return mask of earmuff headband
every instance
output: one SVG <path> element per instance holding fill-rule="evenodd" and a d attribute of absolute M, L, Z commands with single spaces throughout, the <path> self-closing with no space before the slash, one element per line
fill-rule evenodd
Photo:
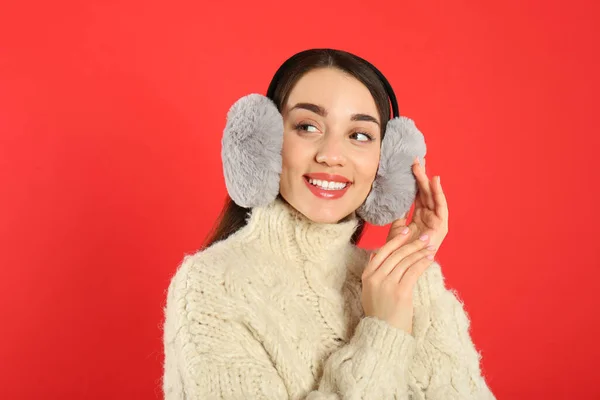
<path fill-rule="evenodd" d="M 390 83 L 380 70 L 367 60 L 353 54 L 347 53 L 351 56 L 359 60 L 368 66 L 378 77 L 383 84 L 392 108 L 392 114 L 390 119 L 400 116 L 399 109 L 395 93 Z M 282 64 L 280 66 L 274 75 L 269 85 L 266 95 L 269 99 L 274 100 L 275 89 L 284 72 L 286 71 L 290 64 L 292 64 L 297 57 L 301 56 L 304 52 L 295 54 L 289 58 Z M 330 49 L 321 49 L 324 50 L 332 50 Z"/>

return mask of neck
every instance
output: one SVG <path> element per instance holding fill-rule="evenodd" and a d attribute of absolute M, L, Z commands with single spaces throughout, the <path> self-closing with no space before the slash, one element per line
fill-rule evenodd
<path fill-rule="evenodd" d="M 324 260 L 336 254 L 351 244 L 352 237 L 358 226 L 358 219 L 354 213 L 346 217 L 338 223 L 329 224 L 325 223 L 319 223 L 312 221 L 295 209 L 281 198 L 277 198 L 274 202 L 264 207 L 253 208 L 248 221 L 247 231 L 259 244 L 261 248 L 269 250 L 286 258 L 310 260 Z"/>

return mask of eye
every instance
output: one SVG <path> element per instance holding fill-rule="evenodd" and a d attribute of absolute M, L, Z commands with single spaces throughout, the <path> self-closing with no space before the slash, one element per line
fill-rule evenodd
<path fill-rule="evenodd" d="M 299 123 L 301 124 L 296 124 L 294 127 L 294 129 L 313 133 L 315 132 L 318 132 L 318 129 L 313 125 L 306 123 Z M 312 131 L 311 129 L 312 127 Z"/>
<path fill-rule="evenodd" d="M 374 140 L 374 139 L 370 134 L 362 132 L 354 132 L 351 136 L 351 138 L 358 140 L 356 141 L 365 142 L 369 142 Z"/>

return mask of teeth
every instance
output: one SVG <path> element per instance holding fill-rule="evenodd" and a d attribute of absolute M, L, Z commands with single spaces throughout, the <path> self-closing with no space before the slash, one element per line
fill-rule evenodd
<path fill-rule="evenodd" d="M 309 183 L 316 186 L 320 187 L 321 189 L 328 190 L 339 190 L 344 189 L 347 185 L 347 183 L 336 182 L 328 181 L 313 179 L 309 179 Z"/>

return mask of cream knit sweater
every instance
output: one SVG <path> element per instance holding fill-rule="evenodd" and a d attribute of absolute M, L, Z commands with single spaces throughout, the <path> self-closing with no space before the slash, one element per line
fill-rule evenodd
<path fill-rule="evenodd" d="M 364 316 L 361 304 L 361 273 L 368 260 L 369 252 L 349 244 L 357 225 L 356 219 L 334 224 L 314 224 L 280 199 L 266 207 L 253 209 L 247 225 L 229 238 L 195 254 L 185 256 L 169 286 L 165 311 L 164 340 L 165 355 L 163 385 L 165 399 L 270 399 L 336 400 L 341 399 L 494 399 L 480 371 L 480 356 L 470 339 L 468 318 L 460 302 L 452 291 L 446 289 L 439 264 L 435 263 L 421 276 L 414 290 L 414 315 L 412 335 L 374 318 Z"/>

